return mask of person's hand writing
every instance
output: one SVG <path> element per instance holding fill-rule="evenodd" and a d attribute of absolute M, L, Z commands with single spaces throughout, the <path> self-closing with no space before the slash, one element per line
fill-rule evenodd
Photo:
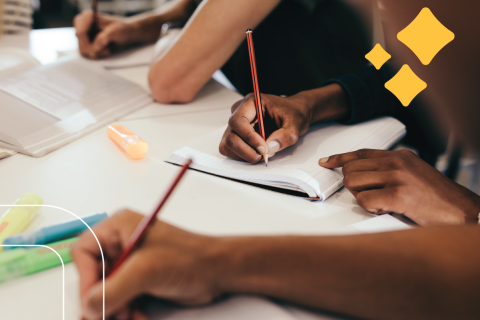
<path fill-rule="evenodd" d="M 261 95 L 265 132 L 267 138 L 265 142 L 255 129 L 256 113 L 253 94 L 249 94 L 243 99 L 235 103 L 232 107 L 232 114 L 228 122 L 228 126 L 219 145 L 219 150 L 222 155 L 238 160 L 242 159 L 252 163 L 259 162 L 266 153 L 270 158 L 280 151 L 296 143 L 299 137 L 306 133 L 310 125 L 315 122 L 322 121 L 337 120 L 345 117 L 349 112 L 348 100 L 342 88 L 337 83 L 314 90 L 305 91 L 289 97 L 281 97 L 265 94 Z"/>
<path fill-rule="evenodd" d="M 157 220 L 151 228 L 141 244 L 116 272 L 105 280 L 105 316 L 114 316 L 118 319 L 145 319 L 138 311 L 127 307 L 138 297 L 146 294 L 187 305 L 195 305 L 209 302 L 217 295 L 214 284 L 215 264 L 210 261 L 210 250 L 214 250 L 215 238 L 193 234 L 182 230 Z M 102 261 L 99 247 L 94 237 L 90 232 L 86 232 L 73 248 L 72 255 L 80 276 L 80 290 L 82 306 L 85 319 L 92 320 L 102 319 Z M 105 258 L 107 274 L 109 268 L 124 249 L 127 241 L 143 217 L 137 213 L 126 210 L 116 214 L 93 229 L 102 247 Z"/>
<path fill-rule="evenodd" d="M 84 11 L 76 16 L 74 19 L 74 26 L 76 30 L 76 34 L 78 41 L 79 51 L 83 56 L 94 59 L 101 58 L 111 54 L 112 45 L 116 49 L 121 49 L 135 42 L 136 29 L 130 24 L 121 21 L 119 18 L 101 14 L 98 15 L 98 24 L 99 32 L 93 40 L 92 42 L 89 37 L 89 32 L 93 22 L 93 11 Z"/>
<path fill-rule="evenodd" d="M 449 179 L 440 172 L 426 163 L 409 150 L 390 151 L 362 149 L 352 152 L 335 155 L 319 160 L 319 164 L 326 168 L 342 167 L 344 178 L 344 185 L 356 198 L 359 205 L 371 213 L 378 214 L 393 212 L 404 215 L 422 226 L 431 225 L 476 223 L 478 214 L 480 210 L 480 197 L 464 187 Z"/>

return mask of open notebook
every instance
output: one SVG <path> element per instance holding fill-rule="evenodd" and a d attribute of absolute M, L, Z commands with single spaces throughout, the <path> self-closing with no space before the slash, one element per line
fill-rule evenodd
<path fill-rule="evenodd" d="M 0 147 L 38 157 L 56 149 L 135 110 L 146 105 L 152 101 L 151 97 L 137 85 L 109 73 L 79 58 L 63 59 L 47 65 L 37 66 L 27 70 L 0 77 Z"/>
<path fill-rule="evenodd" d="M 233 160 L 221 155 L 218 150 L 219 143 L 226 127 L 221 128 L 188 146 L 181 148 L 168 157 L 167 162 L 178 164 L 182 164 L 189 158 L 193 158 L 192 168 L 209 173 L 242 181 L 305 193 L 311 198 L 322 200 L 327 198 L 343 185 L 343 177 L 339 169 L 332 170 L 323 168 L 318 165 L 318 160 L 323 157 L 364 148 L 377 149 L 388 149 L 401 139 L 405 134 L 405 126 L 397 120 L 389 117 L 385 117 L 354 125 L 327 124 L 311 126 L 309 130 L 295 145 L 283 150 L 270 159 L 267 168 L 263 162 L 254 164 Z"/>

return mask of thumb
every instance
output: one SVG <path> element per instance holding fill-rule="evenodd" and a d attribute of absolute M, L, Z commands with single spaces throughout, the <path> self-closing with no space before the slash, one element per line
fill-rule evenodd
<path fill-rule="evenodd" d="M 98 54 L 106 49 L 111 41 L 111 38 L 112 28 L 107 27 L 97 34 L 97 35 L 93 41 L 92 48 L 93 53 L 98 55 Z"/>
<path fill-rule="evenodd" d="M 296 143 L 299 139 L 300 133 L 297 127 L 293 126 L 285 126 L 273 132 L 266 141 L 268 150 L 267 150 L 269 157 L 272 157 L 275 153 L 288 147 Z"/>
<path fill-rule="evenodd" d="M 135 259 L 136 253 L 130 259 L 126 260 L 124 264 L 112 275 L 105 279 L 105 316 L 108 317 L 120 310 L 136 297 L 146 290 L 146 286 L 144 281 L 148 276 L 148 272 L 142 272 L 142 266 Z M 102 317 L 103 313 L 103 284 L 101 280 L 89 290 L 82 299 L 82 308 L 86 319 L 97 319 Z"/>

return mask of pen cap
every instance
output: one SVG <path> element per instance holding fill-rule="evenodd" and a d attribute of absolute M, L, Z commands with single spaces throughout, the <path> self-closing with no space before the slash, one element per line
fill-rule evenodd
<path fill-rule="evenodd" d="M 148 150 L 148 144 L 139 137 L 133 133 L 125 127 L 121 125 L 112 125 L 107 127 L 107 132 L 110 138 L 113 140 L 127 152 L 131 158 L 136 159 L 144 158 L 143 157 Z"/>

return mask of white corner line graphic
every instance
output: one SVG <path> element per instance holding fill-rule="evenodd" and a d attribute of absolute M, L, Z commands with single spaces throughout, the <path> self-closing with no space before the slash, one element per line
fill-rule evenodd
<path fill-rule="evenodd" d="M 88 224 L 81 218 L 72 212 L 57 206 L 40 204 L 38 205 L 0 205 L 0 207 L 48 207 L 57 209 L 62 210 L 74 216 L 78 219 L 82 221 L 85 225 L 92 233 L 96 240 L 99 247 L 102 259 L 102 281 L 103 289 L 102 287 L 103 299 L 102 303 L 103 309 L 102 313 L 103 315 L 103 320 L 105 320 L 105 264 L 103 251 L 99 241 L 96 235 Z M 8 246 L 20 246 L 24 247 L 29 246 L 38 246 L 45 247 L 55 252 L 59 257 L 62 263 L 63 271 L 63 320 L 65 320 L 65 282 L 64 284 L 65 273 L 63 260 L 56 250 L 50 247 L 43 245 L 0 245 L 1 247 Z"/>
<path fill-rule="evenodd" d="M 63 316 L 62 319 L 65 320 L 65 268 L 63 259 L 61 257 L 57 251 L 50 247 L 45 245 L 21 245 L 22 248 L 23 247 L 42 247 L 47 248 L 51 250 L 56 253 L 60 260 L 62 264 L 62 272 L 63 270 L 62 279 L 62 312 Z M 0 245 L 0 247 L 15 247 L 20 246 L 20 245 Z"/>

